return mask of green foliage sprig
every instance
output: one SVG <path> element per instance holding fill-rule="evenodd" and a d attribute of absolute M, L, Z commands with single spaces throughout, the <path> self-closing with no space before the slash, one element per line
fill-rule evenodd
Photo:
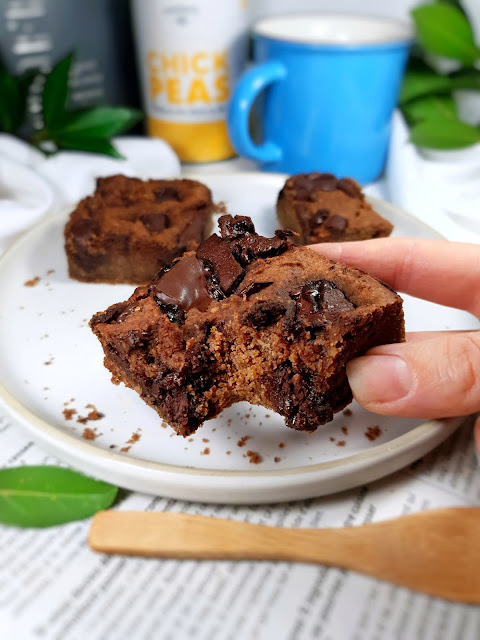
<path fill-rule="evenodd" d="M 459 3 L 455 0 L 445 0 L 416 7 L 412 12 L 416 27 L 418 46 L 411 56 L 404 79 L 399 100 L 400 107 L 410 127 L 410 138 L 415 145 L 436 149 L 458 149 L 480 142 L 480 127 L 463 122 L 459 118 L 453 92 L 459 89 L 480 90 L 480 71 L 474 66 L 480 62 L 480 48 L 475 42 L 471 26 Z M 450 73 L 441 73 L 433 68 L 429 62 L 430 56 L 441 56 L 458 62 L 458 69 Z"/>
<path fill-rule="evenodd" d="M 42 96 L 42 109 L 43 127 L 33 133 L 29 140 L 33 144 L 45 152 L 50 153 L 60 149 L 73 149 L 104 154 L 119 158 L 123 157 L 111 143 L 111 138 L 128 130 L 144 117 L 139 110 L 123 107 L 101 106 L 78 110 L 69 110 L 67 106 L 69 91 L 69 77 L 74 55 L 70 55 L 63 59 L 46 75 Z M 27 103 L 31 84 L 37 73 L 33 71 L 26 75 L 16 76 L 8 74 L 6 70 L 0 67 L 0 131 L 18 135 L 28 119 Z"/>

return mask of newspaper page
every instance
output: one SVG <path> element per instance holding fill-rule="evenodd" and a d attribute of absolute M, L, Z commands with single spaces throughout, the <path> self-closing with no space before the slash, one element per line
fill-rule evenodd
<path fill-rule="evenodd" d="M 455 603 L 418 593 L 348 571 L 307 564 L 279 562 L 183 561 L 96 554 L 86 545 L 90 519 L 44 529 L 26 529 L 0 525 L 0 639 L 5 640 L 177 640 L 187 639 L 216 640 L 301 640 L 306 639 L 339 640 L 477 640 L 480 636 L 480 607 Z M 186 502 L 126 492 L 116 509 L 174 511 L 287 527 L 332 527 L 355 526 L 424 509 L 448 506 L 478 506 L 480 501 L 480 479 L 470 425 L 466 425 L 430 454 L 387 478 L 336 495 L 290 503 L 250 506 L 214 505 Z M 0 466 L 59 463 L 26 436 L 12 418 L 0 415 Z M 468 548 L 458 552 L 468 554 Z"/>

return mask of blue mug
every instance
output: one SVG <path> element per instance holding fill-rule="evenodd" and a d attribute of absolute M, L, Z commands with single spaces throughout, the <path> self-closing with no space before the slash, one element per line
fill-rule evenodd
<path fill-rule="evenodd" d="M 389 142 L 391 119 L 397 100 L 412 38 L 412 29 L 409 25 L 394 20 L 347 14 L 289 14 L 262 19 L 253 26 L 254 66 L 242 75 L 236 87 L 229 106 L 228 129 L 231 140 L 238 154 L 257 161 L 263 170 L 292 174 L 313 171 L 330 172 L 340 176 L 349 176 L 364 184 L 377 178 L 383 169 Z M 264 143 L 254 144 L 249 131 L 250 111 L 257 97 Z"/>

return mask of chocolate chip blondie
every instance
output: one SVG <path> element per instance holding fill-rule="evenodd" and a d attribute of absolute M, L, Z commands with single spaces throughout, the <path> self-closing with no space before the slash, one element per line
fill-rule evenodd
<path fill-rule="evenodd" d="M 203 423 L 237 401 L 248 401 L 284 415 L 287 426 L 299 430 L 313 430 L 328 421 L 351 401 L 352 396 L 346 375 L 346 362 L 370 348 L 383 343 L 399 342 L 405 338 L 401 298 L 392 290 L 364 272 L 334 262 L 307 248 L 293 245 L 291 231 L 277 231 L 272 239 L 258 236 L 249 217 L 224 215 L 219 219 L 220 235 L 213 234 L 196 249 L 173 261 L 147 286 L 138 287 L 129 299 L 93 316 L 90 326 L 101 342 L 105 355 L 104 364 L 111 371 L 114 384 L 122 382 L 139 393 L 146 402 L 181 435 L 188 436 Z"/>
<path fill-rule="evenodd" d="M 278 195 L 277 206 L 278 217 L 282 226 L 298 233 L 298 243 L 305 244 L 368 239 L 389 236 L 393 229 L 393 225 L 378 214 L 367 201 L 359 185 L 351 178 L 338 179 L 330 173 L 313 172 L 308 174 L 300 174 L 290 177 Z"/>
<path fill-rule="evenodd" d="M 121 175 L 98 179 L 95 193 L 81 201 L 71 215 L 65 229 L 65 246 L 70 277 L 83 281 L 138 284 L 148 282 L 159 270 L 185 251 L 194 249 L 210 231 L 213 205 L 210 191 L 205 185 L 193 180 L 142 180 Z"/>

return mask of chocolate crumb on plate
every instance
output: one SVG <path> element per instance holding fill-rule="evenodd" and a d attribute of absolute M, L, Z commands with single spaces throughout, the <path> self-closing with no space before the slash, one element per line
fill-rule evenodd
<path fill-rule="evenodd" d="M 39 276 L 35 276 L 35 277 L 31 279 L 24 282 L 24 286 L 29 287 L 33 287 L 37 285 L 40 281 L 40 277 Z"/>
<path fill-rule="evenodd" d="M 364 435 L 365 435 L 367 439 L 371 441 L 375 441 L 376 439 L 382 435 L 382 430 L 378 425 L 376 426 L 372 426 L 368 427 Z"/>
<path fill-rule="evenodd" d="M 250 464 L 259 464 L 263 460 L 260 454 L 256 452 L 249 450 L 248 450 L 246 455 L 249 459 Z"/>

